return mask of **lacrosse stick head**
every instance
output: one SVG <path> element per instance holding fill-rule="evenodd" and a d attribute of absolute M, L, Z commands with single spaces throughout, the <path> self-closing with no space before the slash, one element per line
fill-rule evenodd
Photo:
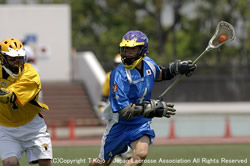
<path fill-rule="evenodd" d="M 212 38 L 210 39 L 207 49 L 217 48 L 221 46 L 221 45 L 231 41 L 235 39 L 235 31 L 232 25 L 224 21 L 220 21 L 222 22 L 219 22 L 216 28 L 216 31 Z"/>

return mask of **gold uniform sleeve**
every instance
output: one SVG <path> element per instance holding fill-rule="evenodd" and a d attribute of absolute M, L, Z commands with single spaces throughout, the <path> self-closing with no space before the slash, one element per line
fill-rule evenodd
<path fill-rule="evenodd" d="M 110 86 L 109 81 L 110 83 L 110 76 L 111 72 L 108 72 L 106 75 L 106 79 L 103 86 L 103 90 L 102 95 L 105 96 L 109 96 Z"/>
<path fill-rule="evenodd" d="M 26 81 L 22 82 L 18 82 L 11 85 L 11 88 L 7 88 L 11 90 L 16 94 L 18 104 L 22 107 L 23 106 L 27 103 L 34 98 L 39 91 L 39 85 L 38 85 L 34 82 L 29 81 Z"/>

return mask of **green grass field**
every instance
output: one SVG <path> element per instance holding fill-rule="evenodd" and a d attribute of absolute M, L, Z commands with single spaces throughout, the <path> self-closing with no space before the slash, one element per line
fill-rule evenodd
<path fill-rule="evenodd" d="M 155 145 L 151 146 L 150 149 L 149 154 L 144 165 L 148 165 L 161 166 L 165 165 L 172 166 L 203 166 L 207 165 L 212 166 L 250 166 L 250 144 L 234 144 L 232 145 L 163 145 L 159 146 Z M 83 165 L 88 165 L 90 159 L 97 157 L 99 150 L 99 146 L 88 146 L 84 147 L 54 147 L 53 151 L 54 157 L 54 166 L 67 166 L 74 165 L 72 166 Z M 24 166 L 28 165 L 25 155 L 21 160 L 20 165 Z M 125 164 L 117 163 L 110 164 L 113 166 L 120 166 Z M 241 161 L 241 159 L 243 163 L 236 163 Z M 228 162 L 237 162 L 231 164 Z"/>

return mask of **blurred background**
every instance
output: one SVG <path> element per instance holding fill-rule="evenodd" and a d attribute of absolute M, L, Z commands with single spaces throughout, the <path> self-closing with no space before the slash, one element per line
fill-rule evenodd
<path fill-rule="evenodd" d="M 194 138 L 207 137 L 213 137 L 226 139 L 233 138 L 239 140 L 243 137 L 249 138 L 240 141 L 244 143 L 249 140 L 250 132 L 250 77 L 249 73 L 250 61 L 250 40 L 249 36 L 250 30 L 250 0 L 225 0 L 221 1 L 203 0 L 81 0 L 0 0 L 1 40 L 8 37 L 14 37 L 26 43 L 33 50 L 35 61 L 41 77 L 43 90 L 43 99 L 50 107 L 50 111 L 45 115 L 53 140 L 64 139 L 71 140 L 89 137 L 100 138 L 104 130 L 105 123 L 100 119 L 97 106 L 101 99 L 102 87 L 105 80 L 105 74 L 114 68 L 113 58 L 118 52 L 118 47 L 123 35 L 128 31 L 137 29 L 145 33 L 149 39 L 149 56 L 161 65 L 167 66 L 169 62 L 179 59 L 184 60 L 194 60 L 204 51 L 215 32 L 216 26 L 220 21 L 227 21 L 235 27 L 236 37 L 234 41 L 206 53 L 198 63 L 198 67 L 192 77 L 185 78 L 172 89 L 163 100 L 176 104 L 177 114 L 172 120 L 166 119 L 154 119 L 152 125 L 156 132 L 158 138 L 171 139 L 190 137 Z M 159 96 L 173 81 L 156 83 L 153 93 L 153 98 Z"/>

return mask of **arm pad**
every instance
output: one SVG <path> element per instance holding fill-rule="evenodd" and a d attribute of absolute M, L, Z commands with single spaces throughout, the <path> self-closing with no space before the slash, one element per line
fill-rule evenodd
<path fill-rule="evenodd" d="M 133 117 L 137 116 L 141 116 L 143 112 L 143 107 L 144 106 L 140 105 L 131 104 L 127 106 L 126 107 L 119 111 L 118 110 L 119 115 L 123 117 L 124 119 L 129 120 Z"/>
<path fill-rule="evenodd" d="M 170 68 L 169 67 L 165 68 L 167 67 L 160 66 L 160 67 L 162 71 L 162 80 L 170 80 L 176 75 L 172 74 L 171 75 Z"/>

